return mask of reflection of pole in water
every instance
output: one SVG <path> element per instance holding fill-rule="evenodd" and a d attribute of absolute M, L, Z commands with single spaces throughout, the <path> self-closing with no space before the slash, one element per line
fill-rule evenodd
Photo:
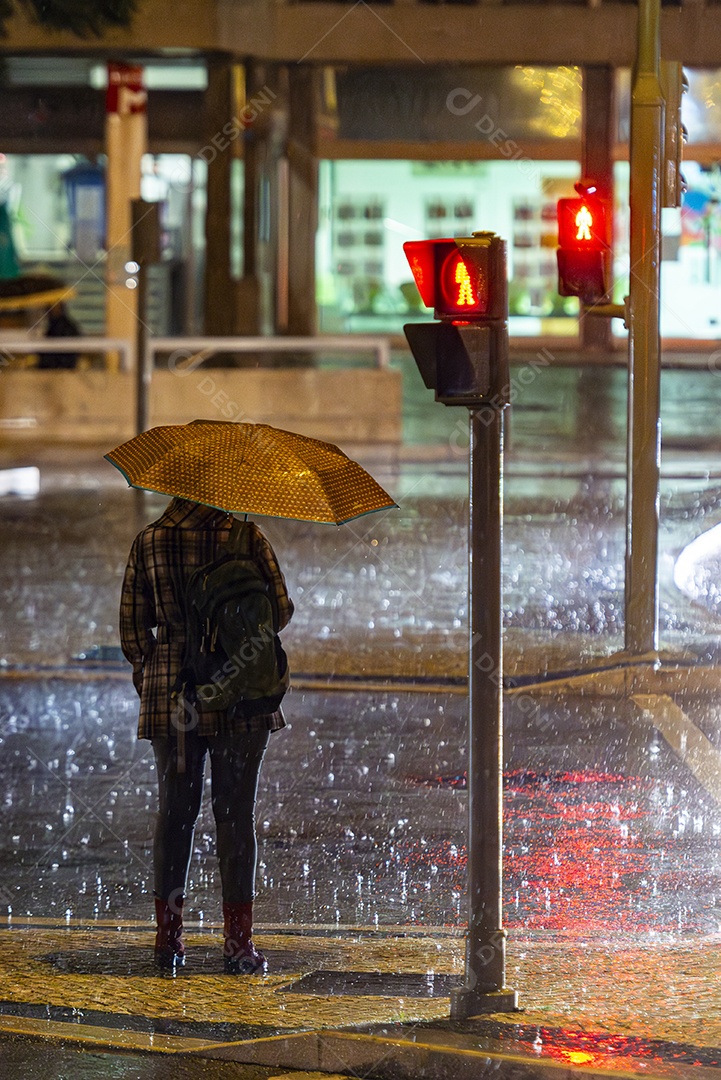
<path fill-rule="evenodd" d="M 625 372 L 623 393 L 619 384 L 616 369 L 599 366 L 579 368 L 576 385 L 575 420 L 575 440 L 577 446 L 596 447 L 601 440 L 609 442 L 621 438 L 626 417 L 624 412 Z M 619 422 L 619 415 L 623 415 L 623 421 Z"/>

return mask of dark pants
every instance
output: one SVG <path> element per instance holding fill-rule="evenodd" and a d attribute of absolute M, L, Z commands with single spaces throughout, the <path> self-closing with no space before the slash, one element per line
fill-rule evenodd
<path fill-rule="evenodd" d="M 184 773 L 177 772 L 177 744 L 174 738 L 157 738 L 152 740 L 159 785 L 159 807 L 154 840 L 155 895 L 171 903 L 184 895 L 193 841 L 194 829 L 202 801 L 205 758 L 209 751 L 211 763 L 212 806 L 216 824 L 218 856 L 224 902 L 232 904 L 253 901 L 257 851 L 254 814 L 260 768 L 270 735 L 266 729 L 230 736 L 199 736 L 193 732 L 186 732 L 186 769 Z"/>

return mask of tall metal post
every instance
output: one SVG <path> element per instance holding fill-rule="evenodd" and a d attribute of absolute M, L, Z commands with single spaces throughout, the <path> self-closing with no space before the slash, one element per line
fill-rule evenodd
<path fill-rule="evenodd" d="M 151 376 L 147 345 L 147 326 L 148 308 L 147 297 L 148 291 L 147 266 L 141 262 L 135 276 L 137 281 L 136 336 L 136 434 L 140 434 L 148 429 L 150 425 L 149 419 Z"/>
<path fill-rule="evenodd" d="M 638 47 L 632 94 L 630 161 L 630 230 L 629 415 L 627 473 L 627 534 L 625 600 L 625 644 L 627 652 L 640 656 L 658 649 L 658 577 L 657 573 L 659 510 L 660 445 L 660 344 L 659 311 L 660 270 L 660 216 L 664 117 L 664 102 L 660 82 L 660 0 L 639 0 Z"/>
<path fill-rule="evenodd" d="M 468 920 L 465 985 L 451 995 L 451 1017 L 462 1018 L 485 1012 L 510 1011 L 517 1008 L 517 993 L 505 986 L 505 954 L 506 934 L 502 924 L 503 678 L 502 632 L 503 445 L 504 405 L 470 409 L 469 589 L 470 659 L 469 682 L 470 708 L 468 776 L 468 869 L 467 886 Z"/>
<path fill-rule="evenodd" d="M 136 317 L 136 433 L 140 434 L 149 427 L 150 392 L 152 376 L 152 370 L 147 348 L 148 330 L 148 267 L 160 261 L 160 228 L 159 205 L 135 198 L 131 203 L 132 226 L 131 233 L 132 256 L 136 266 L 135 274 L 137 283 L 135 291 L 137 300 Z"/>

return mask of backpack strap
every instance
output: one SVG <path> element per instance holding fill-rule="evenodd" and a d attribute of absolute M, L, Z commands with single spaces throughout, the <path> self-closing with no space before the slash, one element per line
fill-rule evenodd
<path fill-rule="evenodd" d="M 228 541 L 225 550 L 230 553 L 243 557 L 249 556 L 251 544 L 250 531 L 247 522 L 241 522 L 237 518 L 233 518 Z"/>
<path fill-rule="evenodd" d="M 240 521 L 233 517 L 229 538 L 226 549 L 228 553 L 249 559 L 251 555 L 251 531 L 247 521 Z M 279 626 L 279 619 L 277 598 L 271 581 L 267 576 L 263 565 L 256 563 L 260 572 L 268 587 L 268 598 L 270 602 L 273 614 L 273 623 L 274 631 L 278 634 Z"/>

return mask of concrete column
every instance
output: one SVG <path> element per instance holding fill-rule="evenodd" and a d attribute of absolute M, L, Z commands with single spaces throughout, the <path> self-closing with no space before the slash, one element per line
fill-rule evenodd
<path fill-rule="evenodd" d="M 241 117 L 245 117 L 243 130 L 244 201 L 243 206 L 243 275 L 236 287 L 236 308 L 235 333 L 242 336 L 259 334 L 267 320 L 263 313 L 269 305 L 263 299 L 261 285 L 261 190 L 264 186 L 268 135 L 270 131 L 269 112 L 277 97 L 275 81 L 263 65 L 249 60 L 244 64 L 243 109 Z"/>
<path fill-rule="evenodd" d="M 131 202 L 141 195 L 141 159 L 147 148 L 146 92 L 143 87 L 142 68 L 123 64 L 109 63 L 108 68 L 108 90 L 106 100 L 106 142 L 107 164 L 106 180 L 107 216 L 106 241 L 107 248 L 106 271 L 105 334 L 112 338 L 125 338 L 133 342 L 136 338 L 137 298 L 134 291 L 125 284 L 132 276 L 126 269 L 126 264 L 131 261 Z M 108 356 L 109 370 L 117 370 L 120 362 L 116 356 Z"/>
<path fill-rule="evenodd" d="M 287 146 L 288 235 L 287 240 L 288 265 L 287 278 L 287 325 L 281 328 L 292 335 L 313 335 L 316 331 L 315 251 L 318 211 L 318 164 L 316 144 L 319 70 L 312 66 L 294 65 L 289 68 L 289 126 Z"/>
<path fill-rule="evenodd" d="M 235 287 L 230 274 L 231 212 L 231 172 L 233 155 L 239 150 L 236 139 L 232 139 L 234 107 L 234 65 L 229 57 L 214 57 L 208 61 L 208 85 L 206 93 L 206 134 L 204 142 L 204 154 L 207 164 L 207 202 L 205 228 L 204 325 L 206 335 L 233 335 L 235 328 Z"/>

